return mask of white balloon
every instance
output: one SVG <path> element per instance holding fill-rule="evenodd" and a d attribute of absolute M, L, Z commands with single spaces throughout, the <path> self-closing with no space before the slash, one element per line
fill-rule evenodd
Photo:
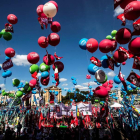
<path fill-rule="evenodd" d="M 49 2 L 48 2 L 44 5 L 43 9 L 43 13 L 49 18 L 53 18 L 57 13 L 57 8 L 53 3 Z"/>
<path fill-rule="evenodd" d="M 105 72 L 102 70 L 98 70 L 97 72 L 96 70 L 95 76 L 96 80 L 100 83 L 104 82 L 104 81 L 106 77 L 106 76 Z"/>

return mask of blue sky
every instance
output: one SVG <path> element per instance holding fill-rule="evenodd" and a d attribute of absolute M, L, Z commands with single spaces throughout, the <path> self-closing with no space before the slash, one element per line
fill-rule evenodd
<path fill-rule="evenodd" d="M 54 54 L 55 51 L 58 56 L 63 56 L 62 62 L 64 63 L 65 68 L 60 74 L 60 78 L 64 78 L 59 86 L 59 87 L 64 88 L 70 88 L 74 87 L 72 83 L 71 78 L 73 76 L 77 79 L 78 87 L 85 90 L 87 86 L 84 83 L 91 81 L 94 89 L 97 85 L 93 84 L 94 76 L 89 80 L 86 79 L 86 74 L 88 74 L 87 68 L 90 63 L 90 57 L 94 56 L 100 59 L 104 54 L 99 51 L 99 49 L 93 54 L 87 51 L 81 50 L 78 44 L 80 39 L 85 38 L 95 38 L 99 42 L 104 39 L 108 35 L 110 35 L 112 30 L 119 30 L 121 27 L 122 29 L 121 22 L 114 17 L 114 9 L 113 1 L 104 2 L 104 0 L 76 0 L 67 1 L 61 0 L 56 0 L 59 7 L 57 15 L 54 17 L 54 21 L 60 22 L 61 26 L 61 31 L 57 34 L 59 34 L 61 40 L 59 45 L 55 47 L 49 45 L 47 48 L 49 54 Z M 23 61 L 27 56 L 19 56 L 22 55 L 26 55 L 31 52 L 37 52 L 40 56 L 40 60 L 38 64 L 39 66 L 42 62 L 43 57 L 45 54 L 45 49 L 39 47 L 37 41 L 40 36 L 48 36 L 51 32 L 49 25 L 48 29 L 42 30 L 41 29 L 37 19 L 38 17 L 36 11 L 37 5 L 44 4 L 49 1 L 41 0 L 19 0 L 5 0 L 0 2 L 0 10 L 1 8 L 0 16 L 1 20 L 0 25 L 0 30 L 4 29 L 4 25 L 8 22 L 7 17 L 8 14 L 15 14 L 18 18 L 18 23 L 12 27 L 14 27 L 13 39 L 7 42 L 2 38 L 0 38 L 0 63 L 3 63 L 5 60 L 5 56 L 4 51 L 7 47 L 11 47 L 15 49 L 16 55 L 14 61 L 14 66 L 10 69 L 12 72 L 12 76 L 6 79 L 6 83 L 4 87 L 8 90 L 16 90 L 16 88 L 12 86 L 12 79 L 17 78 L 24 81 L 29 81 L 32 79 L 29 69 L 30 65 L 25 61 Z M 132 68 L 133 60 L 127 60 L 126 65 L 122 67 L 122 73 L 127 77 Z M 127 22 L 126 28 L 127 27 L 133 30 L 131 22 Z M 0 75 L 0 84 L 4 84 L 4 79 Z M 114 74 L 118 74 L 119 68 L 115 68 Z M 108 69 L 104 69 L 107 74 L 112 71 Z M 115 12 L 117 14 L 122 11 L 118 8 Z M 52 85 L 52 76 L 50 82 L 48 86 Z M 19 65 L 22 61 L 25 63 L 20 65 Z M 55 73 L 51 69 L 51 74 Z M 108 76 L 109 80 L 113 77 Z M 123 47 L 127 48 L 127 45 L 123 46 Z M 0 74 L 2 74 L 3 70 L 1 70 Z M 137 74 L 140 73 L 136 70 Z"/>

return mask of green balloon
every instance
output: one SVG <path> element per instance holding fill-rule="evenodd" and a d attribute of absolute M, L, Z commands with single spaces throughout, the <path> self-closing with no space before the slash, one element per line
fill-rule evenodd
<path fill-rule="evenodd" d="M 2 36 L 5 32 L 5 29 L 4 28 L 1 32 Z"/>
<path fill-rule="evenodd" d="M 28 92 L 32 90 L 33 89 L 29 86 L 27 90 Z"/>
<path fill-rule="evenodd" d="M 2 92 L 2 96 L 6 96 L 7 95 L 6 92 Z"/>
<path fill-rule="evenodd" d="M 101 83 L 104 84 L 108 79 L 107 74 L 105 78 L 105 80 Z"/>
<path fill-rule="evenodd" d="M 0 39 L 2 37 L 2 33 L 0 31 Z"/>
<path fill-rule="evenodd" d="M 114 40 L 116 40 L 116 37 L 113 37 Z"/>
<path fill-rule="evenodd" d="M 3 34 L 3 38 L 8 41 L 12 39 L 12 34 L 10 32 L 6 32 Z"/>
<path fill-rule="evenodd" d="M 17 87 L 20 83 L 20 80 L 18 79 L 14 79 L 13 81 L 13 85 Z"/>
<path fill-rule="evenodd" d="M 17 91 L 16 94 L 16 96 L 20 98 L 21 97 L 23 96 L 23 92 L 21 91 Z"/>
<path fill-rule="evenodd" d="M 112 36 L 115 37 L 117 32 L 117 30 L 113 30 L 111 33 Z"/>
<path fill-rule="evenodd" d="M 39 72 L 39 68 L 38 65 L 34 64 L 30 66 L 29 70 L 32 75 L 35 71 L 36 72 L 38 73 Z"/>
<path fill-rule="evenodd" d="M 47 64 L 43 63 L 39 65 L 41 66 L 39 68 L 41 72 L 48 71 L 50 70 L 50 66 L 46 65 Z"/>
<path fill-rule="evenodd" d="M 113 36 L 110 35 L 106 36 L 106 38 L 107 39 L 111 40 L 113 38 L 111 37 Z"/>

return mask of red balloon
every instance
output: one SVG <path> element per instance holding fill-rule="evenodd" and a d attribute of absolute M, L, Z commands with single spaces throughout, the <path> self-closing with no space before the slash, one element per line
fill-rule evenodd
<path fill-rule="evenodd" d="M 56 33 L 60 31 L 61 27 L 60 23 L 56 21 L 52 22 L 51 26 L 50 24 L 52 32 L 55 32 Z"/>
<path fill-rule="evenodd" d="M 111 85 L 115 82 L 113 80 L 109 80 L 109 84 Z"/>
<path fill-rule="evenodd" d="M 103 53 L 107 53 L 111 51 L 113 46 L 113 45 L 112 41 L 108 39 L 105 39 L 101 41 L 99 45 L 99 50 Z"/>
<path fill-rule="evenodd" d="M 133 1 L 138 1 L 136 0 L 123 0 L 120 5 L 121 8 L 124 9 L 125 9 L 125 8 L 129 3 Z"/>
<path fill-rule="evenodd" d="M 111 49 L 112 53 L 117 47 L 117 41 L 113 39 L 111 39 L 111 40 L 113 44 Z"/>
<path fill-rule="evenodd" d="M 13 14 L 10 14 L 7 16 L 7 20 L 10 22 L 8 23 L 15 24 L 18 22 L 18 18 Z"/>
<path fill-rule="evenodd" d="M 59 35 L 55 33 L 51 33 L 48 37 L 49 40 L 49 44 L 53 46 L 57 46 L 59 44 L 60 40 L 60 39 Z"/>
<path fill-rule="evenodd" d="M 110 87 L 106 87 L 106 89 L 109 93 L 111 90 L 111 88 Z"/>
<path fill-rule="evenodd" d="M 38 43 L 40 47 L 44 48 L 48 47 L 49 43 L 48 40 L 49 39 L 43 36 L 42 36 L 38 39 Z"/>
<path fill-rule="evenodd" d="M 49 83 L 50 78 L 48 77 L 46 78 L 41 78 L 40 81 L 42 85 L 47 86 Z"/>
<path fill-rule="evenodd" d="M 98 48 L 98 44 L 97 40 L 96 40 L 93 38 L 92 38 L 87 41 L 86 46 L 87 50 L 92 53 L 96 51 Z"/>
<path fill-rule="evenodd" d="M 32 79 L 33 80 L 30 80 L 29 85 L 32 89 L 33 88 L 36 86 L 37 82 L 37 80 L 36 79 Z"/>
<path fill-rule="evenodd" d="M 54 1 L 48 1 L 52 3 L 56 6 L 57 9 L 57 13 L 58 11 L 58 4 Z"/>
<path fill-rule="evenodd" d="M 130 52 L 131 52 L 136 55 L 140 55 L 140 37 L 136 37 L 138 38 L 134 38 L 134 39 L 130 41 L 129 45 L 128 49 L 129 47 Z"/>
<path fill-rule="evenodd" d="M 5 55 L 9 57 L 14 57 L 15 55 L 15 50 L 12 48 L 7 48 L 5 51 Z"/>
<path fill-rule="evenodd" d="M 127 28 L 122 28 L 117 32 L 116 37 L 116 41 L 120 44 L 126 44 L 130 41 L 132 37 L 131 32 L 131 30 Z"/>
<path fill-rule="evenodd" d="M 113 57 L 116 62 L 121 63 L 127 60 L 128 57 L 127 56 L 124 52 L 121 52 L 117 50 L 114 54 Z"/>
<path fill-rule="evenodd" d="M 127 62 L 122 62 L 122 65 L 125 65 L 126 63 Z"/>
<path fill-rule="evenodd" d="M 102 86 L 97 87 L 95 90 L 93 90 L 95 96 L 102 97 L 103 98 L 108 96 L 108 92 L 106 88 Z"/>
<path fill-rule="evenodd" d="M 43 9 L 44 5 L 39 5 L 36 10 L 36 11 L 38 15 L 38 16 L 42 17 L 46 17 L 47 16 L 43 13 Z"/>
<path fill-rule="evenodd" d="M 131 2 L 126 6 L 124 10 L 124 14 L 125 18 L 129 20 L 133 20 L 137 19 L 140 15 L 140 1 L 134 1 L 132 2 Z"/>
<path fill-rule="evenodd" d="M 64 67 L 64 64 L 62 62 L 58 61 L 54 63 L 53 66 L 53 70 L 55 70 L 55 66 L 57 66 L 58 70 L 59 73 L 63 71 Z"/>
<path fill-rule="evenodd" d="M 39 55 L 35 52 L 32 52 L 27 55 L 27 59 L 31 64 L 35 64 L 38 63 L 39 59 L 40 59 Z"/>
<path fill-rule="evenodd" d="M 48 54 L 48 57 L 46 54 L 43 58 L 43 62 L 47 65 L 51 65 L 54 64 L 55 60 L 54 56 L 50 54 Z"/>

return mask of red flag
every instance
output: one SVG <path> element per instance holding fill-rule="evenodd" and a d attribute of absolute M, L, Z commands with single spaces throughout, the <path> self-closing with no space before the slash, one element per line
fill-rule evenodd
<path fill-rule="evenodd" d="M 91 62 L 97 66 L 100 67 L 102 66 L 101 61 L 97 58 L 92 56 L 90 59 Z"/>
<path fill-rule="evenodd" d="M 32 74 L 32 78 L 38 79 L 37 78 L 37 72 L 35 72 Z"/>
<path fill-rule="evenodd" d="M 121 14 L 117 16 L 117 20 L 118 19 L 122 21 L 122 26 L 125 26 L 126 24 L 126 20 L 124 16 L 124 14 Z"/>
<path fill-rule="evenodd" d="M 136 74 L 136 73 L 132 71 L 128 77 L 127 80 L 128 81 L 138 87 L 140 87 L 140 76 Z"/>
<path fill-rule="evenodd" d="M 75 121 L 75 125 L 78 126 L 78 118 L 76 116 Z"/>
<path fill-rule="evenodd" d="M 133 23 L 133 26 L 134 30 L 132 34 L 133 35 L 140 35 L 140 19 L 139 19 Z"/>
<path fill-rule="evenodd" d="M 56 60 L 59 60 L 63 58 L 64 57 L 59 57 L 56 55 L 56 51 L 54 54 L 54 58 L 55 56 Z"/>
<path fill-rule="evenodd" d="M 123 52 L 126 54 L 129 59 L 135 56 L 131 53 L 131 52 L 124 48 L 120 46 L 118 50 L 118 51 Z"/>
<path fill-rule="evenodd" d="M 108 68 L 109 68 L 114 71 L 114 65 L 115 61 L 109 56 L 107 54 L 108 60 Z"/>
<path fill-rule="evenodd" d="M 133 69 L 137 69 L 140 70 L 140 57 L 136 56 L 134 59 L 133 65 Z"/>
<path fill-rule="evenodd" d="M 122 73 L 121 72 L 121 66 L 119 72 L 118 76 L 121 81 L 123 85 L 125 90 L 127 91 L 127 85 L 124 78 Z"/>
<path fill-rule="evenodd" d="M 40 113 L 39 121 L 39 125 L 38 126 L 40 130 L 41 128 L 41 121 L 44 119 L 42 113 Z"/>

